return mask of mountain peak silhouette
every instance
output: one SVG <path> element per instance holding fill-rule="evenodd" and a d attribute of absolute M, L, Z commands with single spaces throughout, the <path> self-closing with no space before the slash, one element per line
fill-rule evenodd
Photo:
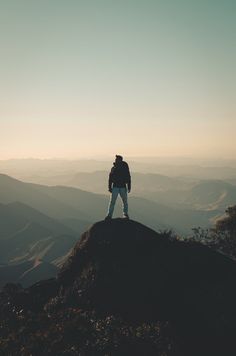
<path fill-rule="evenodd" d="M 153 337 L 149 330 L 153 324 L 165 332 L 166 321 L 173 329 L 169 330 L 168 343 L 177 340 L 175 346 L 176 350 L 180 347 L 181 351 L 172 355 L 232 355 L 228 352 L 234 345 L 234 333 L 236 309 L 235 305 L 236 293 L 235 279 L 236 273 L 236 265 L 234 261 L 198 243 L 178 241 L 167 232 L 157 232 L 135 221 L 117 218 L 107 221 L 99 221 L 84 232 L 60 271 L 57 278 L 40 282 L 26 289 L 12 286 L 8 286 L 0 296 L 0 314 L 11 321 L 16 310 L 23 314 L 22 325 L 27 325 L 27 318 L 35 318 L 48 321 L 44 334 L 53 329 L 58 322 L 64 333 L 52 333 L 59 347 L 67 350 L 68 344 L 72 347 L 91 347 L 95 356 L 104 342 L 103 331 L 116 333 L 120 330 L 127 330 L 126 325 L 145 325 L 144 330 L 150 338 L 140 355 L 155 355 L 148 348 Z M 100 325 L 108 325 L 111 316 L 115 317 L 120 329 L 114 323 L 114 329 L 109 326 L 96 329 L 97 337 L 101 339 L 96 349 L 92 341 L 93 319 Z M 77 335 L 67 340 L 67 327 L 71 319 L 70 333 L 83 332 L 84 338 L 78 343 Z M 137 338 L 129 353 L 119 352 L 123 355 L 137 354 L 141 339 Z M 118 336 L 121 350 L 127 345 L 122 335 Z M 48 339 L 48 348 L 55 340 Z M 30 338 L 26 347 L 32 348 Z M 38 335 L 36 329 L 34 337 Z M 162 338 L 161 345 L 165 345 Z"/>
<path fill-rule="evenodd" d="M 233 283 L 236 273 L 236 266 L 234 262 L 225 256 L 209 249 L 208 247 L 195 243 L 182 242 L 172 238 L 170 233 L 166 232 L 159 233 L 135 221 L 117 218 L 110 221 L 101 221 L 94 224 L 83 234 L 58 275 L 58 282 L 62 287 L 66 300 L 85 309 L 95 309 L 103 314 L 115 313 L 131 319 L 152 320 L 175 319 L 180 317 L 189 318 L 204 318 L 214 313 L 214 308 L 222 311 L 222 295 L 235 294 Z M 221 294 L 219 298 L 215 295 L 216 291 Z"/>

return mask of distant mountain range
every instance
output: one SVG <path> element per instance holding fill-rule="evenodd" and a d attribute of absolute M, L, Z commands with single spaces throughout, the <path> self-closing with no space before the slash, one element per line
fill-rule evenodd
<path fill-rule="evenodd" d="M 219 179 L 223 180 L 230 179 L 236 179 L 236 160 L 208 159 L 202 159 L 182 157 L 125 157 L 130 165 L 131 171 L 135 172 L 160 174 L 173 177 L 179 176 L 184 177 L 190 177 L 194 179 Z M 71 176 L 79 172 L 91 172 L 104 170 L 107 171 L 111 168 L 113 159 L 112 157 L 104 159 L 86 159 L 74 160 L 52 159 L 24 159 L 0 160 L 0 172 L 17 177 L 23 180 L 29 180 L 29 176 L 39 176 L 43 177 L 54 176 Z"/>
<path fill-rule="evenodd" d="M 24 183 L 5 175 L 0 175 L 0 203 L 8 204 L 17 201 L 24 203 L 55 219 L 59 220 L 71 228 L 75 228 L 77 220 L 84 222 L 95 221 L 103 219 L 106 214 L 109 197 L 104 195 L 88 192 L 77 188 L 61 186 L 47 186 L 29 183 Z M 192 227 L 199 226 L 205 226 L 209 224 L 210 219 L 220 213 L 215 211 L 210 212 L 187 209 L 178 209 L 155 202 L 154 199 L 149 199 L 131 194 L 129 199 L 130 213 L 132 217 L 158 230 L 166 228 L 172 228 L 181 233 L 189 233 Z M 121 205 L 120 200 L 116 207 L 114 216 L 119 216 L 121 213 Z"/>
<path fill-rule="evenodd" d="M 77 220 L 77 225 L 75 231 L 59 221 L 48 216 L 23 203 L 16 202 L 7 204 L 0 204 L 0 288 L 7 282 L 19 282 L 26 286 L 32 284 L 38 280 L 55 276 L 60 265 L 69 252 L 83 230 L 90 225 L 88 223 Z"/>
<path fill-rule="evenodd" d="M 57 220 L 52 218 L 37 210 L 21 202 L 13 202 L 6 204 L 0 204 L 0 213 L 1 217 L 0 224 L 0 240 L 2 240 L 13 236 L 20 231 L 26 231 L 33 223 L 44 228 L 46 231 L 46 233 L 54 234 L 75 234 L 75 231 L 74 231 Z"/>
<path fill-rule="evenodd" d="M 174 186 L 170 189 L 163 191 L 144 192 L 145 197 L 161 203 L 174 208 L 181 209 L 188 209 L 202 211 L 218 211 L 223 213 L 226 208 L 227 207 L 235 204 L 236 200 L 236 186 L 223 181 L 215 180 L 205 180 L 207 181 L 202 181 L 192 184 L 184 189 L 179 189 Z"/>
<path fill-rule="evenodd" d="M 45 177 L 35 176 L 29 178 L 29 182 L 30 181 L 41 184 L 54 185 L 58 184 L 66 186 L 75 187 L 88 191 L 101 194 L 107 193 L 108 181 L 108 171 L 96 171 L 94 172 L 79 172 L 72 175 L 50 176 Z M 170 177 L 160 174 L 145 173 L 132 172 L 133 193 L 138 195 L 142 192 L 151 191 L 161 191 L 169 189 L 173 187 L 180 189 L 186 189 L 186 187 L 192 186 L 192 181 L 188 179 Z"/>
<path fill-rule="evenodd" d="M 233 180 L 225 181 L 213 179 L 209 180 L 201 180 L 184 177 L 170 177 L 160 174 L 140 173 L 134 172 L 132 175 L 132 193 L 136 196 L 144 198 L 176 209 L 206 210 L 215 210 L 224 211 L 226 207 L 236 202 L 236 187 Z M 97 171 L 95 172 L 80 172 L 70 176 L 33 177 L 32 179 L 41 183 L 51 185 L 59 183 L 65 186 L 75 187 L 96 193 L 107 193 L 107 185 L 108 173 L 105 171 Z"/>
<path fill-rule="evenodd" d="M 20 281 L 26 286 L 40 279 L 55 275 L 58 267 L 62 264 L 72 247 L 83 231 L 87 229 L 91 222 L 101 220 L 105 217 L 109 199 L 108 195 L 92 193 L 75 187 L 57 186 L 48 186 L 23 182 L 3 174 L 0 175 L 0 287 L 7 281 Z M 158 175 L 137 173 L 133 175 L 133 191 L 129 197 L 130 213 L 131 217 L 157 230 L 172 229 L 182 235 L 190 235 L 192 227 L 207 227 L 218 217 L 223 214 L 226 207 L 234 203 L 236 199 L 236 187 L 228 183 L 220 181 L 206 181 L 196 182 L 192 180 L 186 180 Z M 105 172 L 96 172 L 94 173 L 85 173 L 74 176 L 75 184 L 88 185 L 95 187 L 94 182 L 97 182 L 97 189 L 101 189 L 105 182 Z M 121 216 L 121 202 L 119 201 L 116 207 L 114 217 Z"/>

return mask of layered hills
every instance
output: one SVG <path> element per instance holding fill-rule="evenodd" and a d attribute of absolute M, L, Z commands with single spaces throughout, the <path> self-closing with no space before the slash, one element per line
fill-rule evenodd
<path fill-rule="evenodd" d="M 22 182 L 5 175 L 0 175 L 0 203 L 7 204 L 18 201 L 27 205 L 55 219 L 59 220 L 64 224 L 73 229 L 81 223 L 99 220 L 103 219 L 106 214 L 108 202 L 108 197 L 105 195 L 93 193 L 76 188 L 61 186 L 47 186 L 36 184 Z M 153 199 L 149 199 L 139 196 L 131 195 L 129 200 L 130 204 L 130 213 L 133 218 L 157 230 L 164 229 L 173 229 L 181 234 L 189 234 L 192 228 L 198 226 L 209 226 L 211 220 L 219 215 L 219 211 L 212 210 L 204 211 L 193 209 L 178 209 L 159 203 Z M 119 201 L 115 211 L 115 216 L 119 216 L 121 207 Z"/>
<path fill-rule="evenodd" d="M 134 196 L 139 196 L 172 207 L 184 209 L 201 210 L 221 210 L 235 202 L 236 192 L 235 184 L 233 179 L 220 180 L 217 176 L 210 179 L 187 176 L 178 176 L 174 177 L 161 174 L 132 172 L 133 190 Z M 69 175 L 50 176 L 42 177 L 28 177 L 30 182 L 52 185 L 58 184 L 78 188 L 96 193 L 104 194 L 107 189 L 107 171 L 96 171 L 94 172 L 80 172 Z"/>
<path fill-rule="evenodd" d="M 77 188 L 61 186 L 48 186 L 23 182 L 0 173 L 0 288 L 8 281 L 15 282 L 19 281 L 25 286 L 44 278 L 54 276 L 81 233 L 90 226 L 90 221 L 99 220 L 105 217 L 108 201 L 108 196 L 89 192 Z M 222 214 L 224 204 L 231 201 L 234 196 L 234 187 L 227 183 L 217 182 L 213 185 L 209 182 L 193 185 L 192 181 L 187 184 L 193 187 L 186 193 L 185 186 L 182 180 L 153 174 L 138 174 L 134 174 L 135 186 L 141 196 L 136 196 L 135 190 L 129 197 L 130 213 L 133 218 L 157 230 L 174 229 L 178 234 L 183 235 L 191 233 L 191 228 L 199 226 L 209 226 L 212 221 Z M 75 178 L 82 182 L 84 178 L 84 183 L 94 185 L 94 178 L 98 185 L 105 184 L 104 172 L 91 174 L 82 173 Z M 172 194 L 170 204 L 160 204 L 161 197 L 165 195 L 164 203 L 168 202 L 168 190 L 173 186 L 178 191 Z M 116 207 L 115 216 L 119 216 L 121 209 L 121 205 L 119 201 Z M 36 271 L 36 266 L 43 272 L 39 275 Z M 142 189 L 143 178 L 146 183 Z M 156 192 L 151 191 L 155 185 Z M 217 209 L 221 206 L 222 210 Z"/>
<path fill-rule="evenodd" d="M 37 210 L 25 204 L 18 202 L 6 204 L 0 204 L 0 287 L 9 282 L 20 282 L 25 286 L 29 285 L 39 280 L 55 276 L 60 265 L 65 257 L 73 246 L 77 238 L 78 231 L 72 229 L 61 222 L 44 214 Z M 85 228 L 85 224 L 80 223 L 80 233 Z"/>

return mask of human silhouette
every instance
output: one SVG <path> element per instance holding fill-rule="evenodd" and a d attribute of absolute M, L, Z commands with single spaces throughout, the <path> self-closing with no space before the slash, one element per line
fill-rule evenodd
<path fill-rule="evenodd" d="M 131 178 L 129 168 L 127 162 L 123 161 L 123 157 L 117 154 L 109 175 L 108 185 L 108 189 L 111 194 L 110 200 L 108 208 L 108 212 L 105 220 L 108 220 L 112 218 L 113 213 L 115 205 L 118 196 L 119 194 L 121 198 L 123 203 L 123 217 L 129 219 L 128 210 L 128 201 L 127 192 L 130 193 L 131 189 Z"/>

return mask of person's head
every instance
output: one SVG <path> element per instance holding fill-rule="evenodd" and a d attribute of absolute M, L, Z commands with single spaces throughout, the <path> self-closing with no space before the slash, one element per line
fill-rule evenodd
<path fill-rule="evenodd" d="M 116 157 L 115 162 L 118 163 L 123 161 L 123 157 L 120 155 L 116 155 Z"/>

